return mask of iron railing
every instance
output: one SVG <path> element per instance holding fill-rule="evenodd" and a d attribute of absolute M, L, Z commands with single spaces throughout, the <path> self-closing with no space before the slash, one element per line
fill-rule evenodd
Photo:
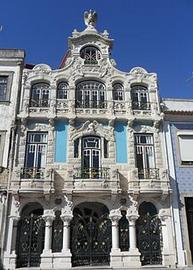
<path fill-rule="evenodd" d="M 50 105 L 50 100 L 47 98 L 43 98 L 45 99 L 30 99 L 30 105 L 28 106 L 33 107 L 49 107 Z"/>
<path fill-rule="evenodd" d="M 138 175 L 139 179 L 159 179 L 159 169 L 155 168 L 144 168 L 142 169 L 138 169 Z"/>
<path fill-rule="evenodd" d="M 82 108 L 97 109 L 106 109 L 107 107 L 107 101 L 91 100 L 87 101 L 83 100 L 85 101 L 80 101 L 76 100 L 76 108 Z"/>
<path fill-rule="evenodd" d="M 150 102 L 142 102 L 132 101 L 132 109 L 135 110 L 150 110 L 151 109 L 151 105 Z"/>
<path fill-rule="evenodd" d="M 41 179 L 45 178 L 45 168 L 33 168 L 23 167 L 25 168 L 21 168 L 20 175 L 21 179 Z"/>
<path fill-rule="evenodd" d="M 77 168 L 73 176 L 75 180 L 76 179 L 109 179 L 110 177 L 110 168 L 107 168 L 101 167 L 99 168 Z"/>

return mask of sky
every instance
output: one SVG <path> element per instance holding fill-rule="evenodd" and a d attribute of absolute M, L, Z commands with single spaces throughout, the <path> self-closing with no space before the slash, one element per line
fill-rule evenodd
<path fill-rule="evenodd" d="M 58 68 L 62 58 L 68 48 L 68 39 L 74 29 L 82 31 L 86 28 L 83 17 L 84 11 L 92 9 L 98 13 L 97 30 L 102 33 L 105 29 L 110 33 L 110 38 L 114 39 L 114 43 L 112 53 L 112 58 L 117 62 L 117 68 L 128 73 L 133 67 L 140 66 L 144 68 L 149 72 L 154 72 L 158 74 L 160 97 L 171 98 L 189 98 L 193 99 L 193 0 L 30 0 L 0 0 L 1 6 L 0 24 L 4 27 L 0 34 L 0 48 L 17 48 L 24 49 L 26 53 L 26 57 L 25 62 L 33 64 L 44 63 L 49 65 L 54 69 Z"/>

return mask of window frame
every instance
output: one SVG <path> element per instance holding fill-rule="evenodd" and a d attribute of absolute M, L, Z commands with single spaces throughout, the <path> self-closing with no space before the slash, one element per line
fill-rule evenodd
<path fill-rule="evenodd" d="M 33 108 L 35 107 L 36 108 L 48 108 L 50 105 L 50 84 L 49 82 L 41 81 L 40 82 L 36 82 L 31 84 L 30 93 L 30 99 L 29 106 Z M 32 100 L 33 94 L 33 90 L 36 90 L 32 87 L 34 87 L 38 85 L 47 85 L 48 87 L 46 89 L 48 92 L 48 98 L 44 100 L 42 97 L 42 92 L 44 89 L 40 89 L 41 91 L 41 98 L 40 100 L 39 96 L 37 100 L 33 99 Z M 41 105 L 40 107 L 40 101 L 47 101 L 47 106 L 43 106 Z M 35 100 L 38 106 L 34 106 L 33 102 L 34 102 Z"/>
<path fill-rule="evenodd" d="M 13 82 L 13 76 L 14 72 L 10 71 L 0 71 L 0 77 L 7 77 L 7 81 L 6 94 L 6 98 L 5 100 L 1 100 L 0 98 L 0 104 L 5 103 L 5 104 L 10 102 L 11 92 L 11 90 Z"/>
<path fill-rule="evenodd" d="M 92 45 L 87 45 L 89 46 L 84 46 L 80 51 L 80 57 L 84 60 L 84 64 L 87 65 L 92 65 L 90 66 L 98 65 L 98 63 L 101 58 L 101 51 L 96 47 Z M 91 54 L 91 48 L 95 53 L 92 56 Z M 88 53 L 89 53 L 89 58 L 91 59 L 86 59 L 86 53 L 88 56 Z M 90 48 L 90 52 L 88 52 L 86 52 L 86 50 L 89 50 Z"/>
<path fill-rule="evenodd" d="M 182 160 L 181 148 L 180 143 L 180 138 L 178 137 L 183 136 L 191 136 L 193 140 L 193 130 L 179 130 L 181 131 L 177 131 L 177 145 L 176 149 L 177 147 L 178 156 L 179 166 L 182 167 L 193 167 L 193 157 L 191 161 L 186 161 L 188 162 L 183 164 L 183 162 L 187 162 Z"/>
<path fill-rule="evenodd" d="M 123 102 L 125 100 L 124 93 L 124 87 L 122 83 L 120 82 L 117 82 L 113 83 L 112 87 L 112 91 L 113 101 L 119 102 Z M 118 88 L 115 88 L 115 86 L 119 86 L 118 85 L 122 87 Z M 121 100 L 120 98 L 121 96 Z"/>
<path fill-rule="evenodd" d="M 4 153 L 5 143 L 6 131 L 2 130 L 0 132 L 0 167 L 3 167 L 3 161 Z"/>
<path fill-rule="evenodd" d="M 57 87 L 56 98 L 58 100 L 67 100 L 68 99 L 69 85 L 66 81 L 61 81 L 57 83 Z M 66 92 L 66 98 L 60 98 L 58 94 L 60 92 L 58 91 Z M 59 88 L 61 84 L 65 84 L 67 87 L 65 89 L 61 89 Z M 63 96 L 65 96 L 64 94 Z"/>
<path fill-rule="evenodd" d="M 132 85 L 131 86 L 131 96 L 132 106 L 132 110 L 137 110 L 141 111 L 145 110 L 146 111 L 151 109 L 150 103 L 150 99 L 149 95 L 148 86 L 141 84 L 134 84 Z M 140 94 L 144 94 L 145 93 L 146 102 L 143 103 L 142 98 L 145 98 Z M 134 102 L 138 103 L 137 104 L 136 109 L 134 106 Z M 147 107 L 145 108 L 141 107 L 144 103 Z M 137 100 L 135 102 L 135 99 L 137 96 Z M 136 96 L 134 95 L 137 94 Z"/>

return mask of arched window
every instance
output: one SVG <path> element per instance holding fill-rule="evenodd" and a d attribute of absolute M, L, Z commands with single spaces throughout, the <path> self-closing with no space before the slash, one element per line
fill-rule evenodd
<path fill-rule="evenodd" d="M 99 50 L 100 49 L 96 49 L 98 48 L 91 46 L 90 46 L 83 48 L 80 52 L 80 57 L 85 60 L 83 64 L 94 65 L 98 64 L 98 60 L 102 59 L 101 58 L 101 54 Z"/>
<path fill-rule="evenodd" d="M 79 108 L 106 108 L 105 95 L 105 87 L 103 83 L 96 81 L 84 81 L 80 83 L 79 83 L 76 88 L 76 107 Z"/>
<path fill-rule="evenodd" d="M 141 254 L 141 261 L 142 265 L 161 265 L 162 263 L 162 243 L 161 226 L 161 222 L 159 218 L 158 219 L 157 211 L 156 207 L 150 202 L 143 202 L 139 207 L 139 214 L 140 216 L 136 223 L 137 241 L 137 245 Z"/>
<path fill-rule="evenodd" d="M 40 83 L 39 83 L 32 85 L 31 89 L 30 106 L 33 107 L 48 107 L 49 105 L 49 84 L 47 83 L 42 82 Z"/>
<path fill-rule="evenodd" d="M 135 85 L 131 87 L 131 91 L 132 105 L 132 109 L 135 110 L 150 110 L 150 105 L 148 91 L 147 87 L 142 85 Z"/>
<path fill-rule="evenodd" d="M 113 86 L 113 100 L 117 101 L 121 101 L 124 100 L 124 92 L 123 85 L 120 83 L 115 83 Z"/>
<path fill-rule="evenodd" d="M 60 82 L 57 86 L 57 99 L 67 99 L 68 95 L 68 91 L 69 87 L 67 83 L 65 82 Z"/>

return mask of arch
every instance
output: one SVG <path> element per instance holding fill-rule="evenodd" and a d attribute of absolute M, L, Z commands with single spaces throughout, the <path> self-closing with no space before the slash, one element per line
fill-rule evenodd
<path fill-rule="evenodd" d="M 148 86 L 142 83 L 135 83 L 131 84 L 131 90 L 132 108 L 134 110 L 149 110 L 150 108 L 149 95 Z"/>
<path fill-rule="evenodd" d="M 113 100 L 122 101 L 124 100 L 124 88 L 122 83 L 120 82 L 114 82 L 113 85 L 113 94 L 112 92 L 113 96 Z"/>
<path fill-rule="evenodd" d="M 80 52 L 80 56 L 83 60 L 84 58 L 84 64 L 91 65 L 97 65 L 99 60 L 101 59 L 101 54 L 100 49 L 95 46 L 91 45 L 87 45 L 82 48 L 81 48 Z"/>
<path fill-rule="evenodd" d="M 21 218 L 18 223 L 17 230 L 17 236 L 16 247 L 17 259 L 16 263 L 17 267 L 38 267 L 40 264 L 40 256 L 43 250 L 44 242 L 44 228 L 45 226 L 44 221 L 42 218 L 43 212 L 43 208 L 40 204 L 35 202 L 36 203 L 29 203 L 22 208 L 21 214 Z"/>
<path fill-rule="evenodd" d="M 141 261 L 142 265 L 158 265 L 162 264 L 162 243 L 161 226 L 161 222 L 158 216 L 158 212 L 154 204 L 153 203 L 144 201 L 144 202 L 140 204 L 139 209 L 139 215 L 140 215 L 136 223 L 137 241 L 137 245 L 139 250 L 141 254 Z"/>
<path fill-rule="evenodd" d="M 106 108 L 107 106 L 106 101 L 105 84 L 97 80 L 85 80 L 78 83 L 77 82 L 76 89 L 76 108 L 97 108 Z"/>
<path fill-rule="evenodd" d="M 57 91 L 56 98 L 59 99 L 66 99 L 68 98 L 68 94 L 69 86 L 67 82 L 65 81 L 59 81 L 57 84 Z"/>
<path fill-rule="evenodd" d="M 35 83 L 31 85 L 30 96 L 30 107 L 48 107 L 49 105 L 50 84 L 44 81 L 40 81 L 40 82 Z"/>
<path fill-rule="evenodd" d="M 110 259 L 111 241 L 111 222 L 108 217 L 109 213 L 108 208 L 104 204 L 96 202 L 84 202 L 79 204 L 74 208 L 73 213 L 73 219 L 71 223 L 71 241 L 72 263 L 73 266 L 93 265 L 104 265 L 109 264 Z"/>

